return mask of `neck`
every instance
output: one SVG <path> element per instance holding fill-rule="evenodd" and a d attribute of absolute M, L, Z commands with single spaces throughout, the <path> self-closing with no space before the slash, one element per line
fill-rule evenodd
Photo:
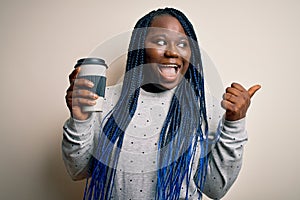
<path fill-rule="evenodd" d="M 161 85 L 150 83 L 146 84 L 144 84 L 141 88 L 148 92 L 157 93 L 163 92 L 169 90 L 170 90 L 170 89 L 162 87 Z"/>

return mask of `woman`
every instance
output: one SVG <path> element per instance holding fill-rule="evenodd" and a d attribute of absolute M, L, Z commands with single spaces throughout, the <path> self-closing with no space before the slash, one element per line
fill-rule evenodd
<path fill-rule="evenodd" d="M 62 148 L 65 164 L 70 174 L 75 180 L 90 177 L 85 193 L 85 199 L 200 199 L 203 192 L 209 197 L 217 199 L 225 195 L 237 177 L 242 163 L 243 146 L 247 139 L 245 128 L 245 116 L 250 103 L 250 97 L 261 87 L 257 85 L 247 90 L 237 83 L 233 83 L 225 92 L 221 105 L 226 111 L 222 121 L 222 110 L 213 108 L 219 106 L 221 102 L 214 102 L 204 91 L 204 81 L 200 51 L 195 33 L 191 24 L 184 14 L 175 9 L 167 8 L 150 12 L 138 21 L 132 34 L 123 84 L 107 88 L 103 113 L 85 113 L 81 111 L 81 105 L 93 105 L 98 97 L 87 89 L 92 87 L 92 83 L 82 79 L 75 80 L 80 68 L 73 71 L 70 76 L 70 86 L 67 92 L 66 99 L 72 117 L 65 123 L 63 144 Z"/>

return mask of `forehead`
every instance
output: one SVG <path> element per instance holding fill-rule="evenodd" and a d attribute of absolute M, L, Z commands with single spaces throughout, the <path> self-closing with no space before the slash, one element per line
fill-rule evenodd
<path fill-rule="evenodd" d="M 176 32 L 179 34 L 186 35 L 184 30 L 182 26 L 178 20 L 174 17 L 169 15 L 160 15 L 162 16 L 157 16 L 152 20 L 150 28 L 151 27 L 153 27 L 153 29 L 150 29 L 150 33 L 152 31 L 168 31 L 176 33 Z"/>

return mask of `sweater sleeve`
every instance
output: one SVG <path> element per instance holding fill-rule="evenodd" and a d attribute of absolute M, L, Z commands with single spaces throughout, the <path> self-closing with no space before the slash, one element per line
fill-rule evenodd
<path fill-rule="evenodd" d="M 231 121 L 221 120 L 220 124 L 217 130 L 220 134 L 219 138 L 216 143 L 212 146 L 208 168 L 206 180 L 203 192 L 209 197 L 215 199 L 219 199 L 223 197 L 227 192 L 237 178 L 241 168 L 242 164 L 243 149 L 245 144 L 247 140 L 247 134 L 245 128 L 245 118 L 237 121 Z"/>
<path fill-rule="evenodd" d="M 65 123 L 63 127 L 62 153 L 62 156 L 67 170 L 69 174 L 73 180 L 80 180 L 89 177 L 90 173 L 92 169 L 92 159 L 93 151 L 95 143 L 95 134 L 94 134 L 97 130 L 98 124 L 99 122 L 95 119 L 99 118 L 97 113 L 93 113 L 89 119 L 82 121 L 77 120 L 70 117 Z"/>
<path fill-rule="evenodd" d="M 119 97 L 122 85 L 121 84 L 108 87 L 106 89 L 103 107 L 103 112 L 92 112 L 91 116 L 86 120 L 78 120 L 70 118 L 66 121 L 63 127 L 62 152 L 62 156 L 67 170 L 69 174 L 73 180 L 80 180 L 86 178 L 90 176 L 92 171 L 92 167 L 93 160 L 95 156 L 94 152 L 99 142 L 99 136 L 100 130 L 107 116 L 107 115 L 116 103 Z"/>

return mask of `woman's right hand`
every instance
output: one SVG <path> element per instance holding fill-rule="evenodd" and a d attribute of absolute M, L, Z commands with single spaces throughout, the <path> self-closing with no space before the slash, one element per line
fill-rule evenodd
<path fill-rule="evenodd" d="M 70 84 L 69 88 L 67 90 L 66 95 L 65 97 L 67 106 L 70 111 L 72 117 L 78 120 L 85 120 L 89 118 L 90 114 L 89 112 L 83 112 L 82 110 L 82 106 L 91 106 L 96 104 L 96 99 L 98 99 L 98 96 L 94 93 L 88 90 L 94 86 L 93 82 L 90 81 L 86 79 L 79 78 L 77 79 L 78 74 L 80 70 L 80 67 L 76 67 L 69 76 L 69 80 Z"/>

